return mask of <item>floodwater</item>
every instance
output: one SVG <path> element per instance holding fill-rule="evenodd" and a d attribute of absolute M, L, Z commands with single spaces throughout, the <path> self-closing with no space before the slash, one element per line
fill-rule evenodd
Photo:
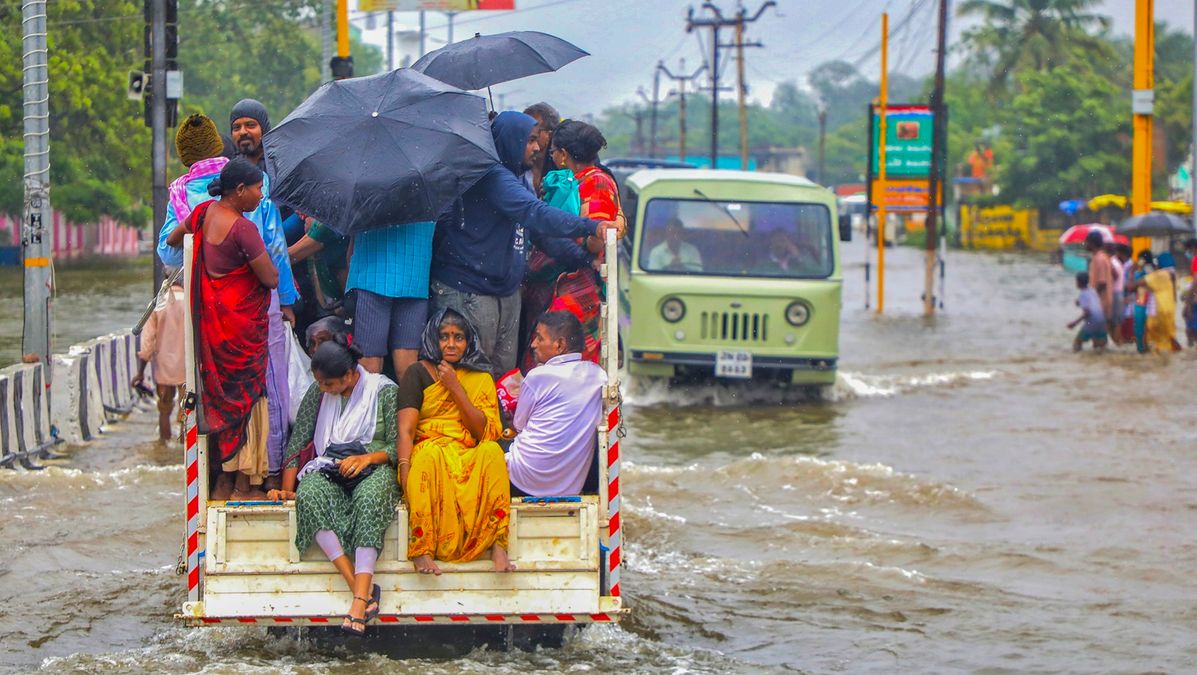
<path fill-rule="evenodd" d="M 589 627 L 559 650 L 512 654 L 481 650 L 455 660 L 396 660 L 377 654 L 327 651 L 251 628 L 182 629 L 169 618 L 182 601 L 182 579 L 173 574 L 182 534 L 181 450 L 155 445 L 149 415 L 136 416 L 59 466 L 40 473 L 0 472 L 0 662 L 12 670 L 66 672 L 554 672 L 566 670 L 707 672 L 1112 671 L 1186 671 L 1197 662 L 1197 545 L 1197 455 L 1192 421 L 1194 356 L 1074 355 L 1070 352 L 1073 289 L 1068 275 L 1035 256 L 951 253 L 945 311 L 932 321 L 921 318 L 922 254 L 907 248 L 889 252 L 886 316 L 863 311 L 862 245 L 853 243 L 847 254 L 841 382 L 822 400 L 781 401 L 773 394 L 719 386 L 670 393 L 638 385 L 629 394 L 625 469 L 626 597 L 634 612 L 622 626 Z M 58 298 L 78 311 L 58 319 L 63 334 L 83 336 L 134 320 L 146 282 L 105 273 L 79 285 L 84 298 Z M 6 300 L 4 319 L 15 318 Z"/>

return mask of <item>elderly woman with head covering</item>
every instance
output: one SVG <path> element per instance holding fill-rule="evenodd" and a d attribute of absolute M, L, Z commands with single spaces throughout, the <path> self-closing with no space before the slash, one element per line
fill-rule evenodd
<path fill-rule="evenodd" d="M 357 363 L 361 353 L 337 339 L 329 339 L 314 349 L 311 368 L 315 380 L 302 401 L 288 446 L 281 490 L 271 490 L 267 496 L 272 499 L 296 499 L 297 520 L 296 547 L 302 553 L 314 540 L 344 578 L 354 596 L 342 629 L 354 634 L 364 633 L 366 622 L 378 614 L 381 588 L 373 583 L 373 574 L 386 529 L 393 519 L 399 492 L 395 476 L 397 415 L 397 386 L 383 375 L 370 373 Z M 353 553 L 353 562 L 345 553 Z"/>
<path fill-rule="evenodd" d="M 424 331 L 419 363 L 408 369 L 400 386 L 398 455 L 399 477 L 408 506 L 410 526 L 408 556 L 420 573 L 441 574 L 434 560 L 465 563 L 489 554 L 497 572 L 513 571 L 507 555 L 510 496 L 509 480 L 503 452 L 495 442 L 500 436 L 501 429 L 495 385 L 489 371 L 491 365 L 480 349 L 474 328 L 459 312 L 443 308 L 430 319 Z"/>

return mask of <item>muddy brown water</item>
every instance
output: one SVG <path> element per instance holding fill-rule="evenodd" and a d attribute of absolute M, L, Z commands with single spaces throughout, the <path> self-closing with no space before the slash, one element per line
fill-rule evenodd
<path fill-rule="evenodd" d="M 848 249 L 840 383 L 821 400 L 797 399 L 743 387 L 694 387 L 678 392 L 636 382 L 628 393 L 625 488 L 627 566 L 622 585 L 633 613 L 623 625 L 588 627 L 561 649 L 508 653 L 480 649 L 458 659 L 396 659 L 377 653 L 320 647 L 243 627 L 188 629 L 171 622 L 184 594 L 175 566 L 182 534 L 181 449 L 154 444 L 151 416 L 137 414 L 54 468 L 38 473 L 0 471 L 0 665 L 9 670 L 67 672 L 352 672 L 763 671 L 858 672 L 1187 671 L 1197 663 L 1197 545 L 1197 435 L 1193 422 L 1194 353 L 1160 359 L 1120 353 L 1076 356 L 1069 352 L 1073 291 L 1068 275 L 1035 256 L 951 254 L 945 312 L 931 322 L 921 318 L 921 254 L 905 249 L 890 252 L 886 316 L 863 311 L 862 247 Z M 141 305 L 146 267 L 61 272 L 57 327 L 74 341 L 133 322 Z M 0 352 L 13 361 L 21 306 L 10 296 L 11 278 L 0 276 Z"/>

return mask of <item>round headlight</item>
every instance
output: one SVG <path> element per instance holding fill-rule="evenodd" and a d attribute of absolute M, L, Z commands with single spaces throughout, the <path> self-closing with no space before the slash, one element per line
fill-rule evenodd
<path fill-rule="evenodd" d="M 661 305 L 661 314 L 664 319 L 671 323 L 675 323 L 681 320 L 685 315 L 685 305 L 680 299 L 674 298 L 669 298 Z"/>
<path fill-rule="evenodd" d="M 809 321 L 811 314 L 810 308 L 804 303 L 800 301 L 796 301 L 789 304 L 785 311 L 785 318 L 787 322 L 796 327 L 804 325 Z"/>

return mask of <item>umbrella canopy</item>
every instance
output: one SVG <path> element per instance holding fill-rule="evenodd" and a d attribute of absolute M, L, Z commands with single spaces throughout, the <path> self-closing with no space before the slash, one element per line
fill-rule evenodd
<path fill-rule="evenodd" d="M 1121 223 L 1117 229 L 1117 233 L 1130 237 L 1144 237 L 1182 235 L 1191 235 L 1194 231 L 1192 223 L 1173 214 L 1155 211 L 1131 217 Z"/>
<path fill-rule="evenodd" d="M 533 31 L 514 31 L 485 36 L 477 34 L 472 38 L 431 51 L 412 64 L 411 68 L 441 81 L 465 90 L 478 90 L 500 83 L 538 74 L 555 71 L 589 53 L 564 40 L 545 33 Z"/>
<path fill-rule="evenodd" d="M 1083 244 L 1090 232 L 1099 232 L 1102 237 L 1103 243 L 1112 243 L 1114 240 L 1114 235 L 1109 226 L 1097 223 L 1072 226 L 1063 232 L 1059 239 L 1060 245 L 1077 244 Z"/>
<path fill-rule="evenodd" d="M 339 233 L 347 235 L 396 224 L 432 220 L 498 162 L 484 100 L 407 68 L 386 73 L 326 83 L 263 137 L 272 199 L 318 219 Z"/>

